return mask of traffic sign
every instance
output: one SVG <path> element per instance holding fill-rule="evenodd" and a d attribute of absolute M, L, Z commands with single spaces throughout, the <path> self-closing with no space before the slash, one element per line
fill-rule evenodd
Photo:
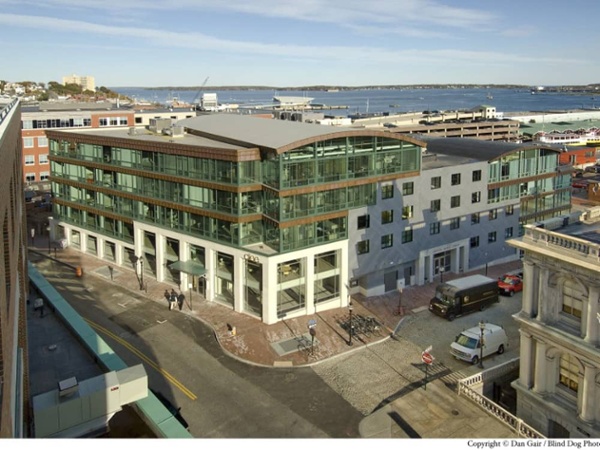
<path fill-rule="evenodd" d="M 433 357 L 429 352 L 425 351 L 423 352 L 422 353 L 422 360 L 425 364 L 429 365 L 433 363 L 434 358 Z"/>

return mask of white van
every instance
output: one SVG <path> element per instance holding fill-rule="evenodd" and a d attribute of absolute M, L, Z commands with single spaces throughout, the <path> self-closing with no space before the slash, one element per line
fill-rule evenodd
<path fill-rule="evenodd" d="M 475 326 L 460 333 L 451 345 L 450 353 L 458 359 L 477 364 L 481 355 L 480 339 L 482 332 L 479 326 Z M 508 346 L 508 339 L 505 330 L 500 326 L 485 322 L 483 332 L 483 358 L 494 353 L 502 354 Z"/>

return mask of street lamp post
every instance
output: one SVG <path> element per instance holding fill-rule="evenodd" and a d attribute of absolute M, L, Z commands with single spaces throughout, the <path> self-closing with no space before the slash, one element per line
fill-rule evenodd
<path fill-rule="evenodd" d="M 51 228 L 49 224 L 46 229 L 48 233 L 48 253 L 50 256 L 51 252 L 51 238 L 50 233 L 51 235 Z"/>
<path fill-rule="evenodd" d="M 143 256 L 139 256 L 138 259 L 138 260 L 140 264 L 140 290 L 143 290 L 144 288 L 144 261 Z"/>
<path fill-rule="evenodd" d="M 189 283 L 190 299 L 190 310 L 192 310 L 192 295 L 195 284 L 195 278 L 193 274 L 192 276 L 192 283 Z"/>
<path fill-rule="evenodd" d="M 487 277 L 488 273 L 488 254 L 486 251 L 485 256 L 485 274 Z"/>
<path fill-rule="evenodd" d="M 403 289 L 401 288 L 398 289 L 399 295 L 399 297 L 397 311 L 396 315 L 402 315 L 402 299 Z"/>
<path fill-rule="evenodd" d="M 352 300 L 350 292 L 350 287 L 348 284 L 344 284 L 347 290 L 348 302 L 349 319 L 348 328 L 349 334 L 348 345 L 351 346 L 353 345 L 352 340 L 353 327 L 352 326 L 352 315 L 353 309 Z"/>
<path fill-rule="evenodd" d="M 478 367 L 482 369 L 484 368 L 482 360 L 483 360 L 483 355 L 484 337 L 485 323 L 482 321 L 479 322 L 480 334 L 480 343 L 479 341 L 480 354 Z"/>
<path fill-rule="evenodd" d="M 352 318 L 353 306 L 350 298 L 350 303 L 348 304 L 349 316 L 349 338 L 348 345 L 351 346 L 353 345 L 352 338 L 353 331 Z"/>

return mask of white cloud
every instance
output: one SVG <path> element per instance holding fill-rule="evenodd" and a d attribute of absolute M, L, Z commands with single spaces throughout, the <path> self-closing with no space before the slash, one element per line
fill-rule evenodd
<path fill-rule="evenodd" d="M 167 1 L 145 0 L 119 0 L 117 10 L 113 2 L 90 0 L 83 1 L 79 0 L 0 0 L 0 5 L 18 5 L 22 10 L 55 11 L 65 8 L 75 10 L 102 10 L 112 15 L 116 12 L 120 14 L 133 11 L 140 12 L 151 10 L 166 11 L 187 11 L 191 14 L 210 11 L 215 12 L 232 12 L 261 17 L 336 24 L 342 26 L 372 25 L 377 24 L 413 28 L 418 25 L 424 27 L 441 26 L 446 28 L 483 29 L 490 26 L 497 19 L 495 15 L 482 9 L 464 8 L 448 5 L 449 1 L 427 0 L 379 0 L 375 1 L 353 0 L 231 0 L 224 1 L 204 0 L 175 0 Z"/>
<path fill-rule="evenodd" d="M 38 30 L 44 29 L 62 33 L 79 33 L 89 35 L 101 35 L 115 37 L 124 37 L 143 40 L 165 48 L 182 48 L 213 51 L 224 51 L 236 54 L 269 56 L 318 59 L 325 61 L 355 61 L 359 60 L 363 63 L 386 63 L 434 61 L 439 64 L 448 63 L 530 63 L 534 59 L 538 62 L 578 63 L 575 59 L 570 61 L 562 57 L 552 58 L 532 58 L 531 55 L 522 56 L 490 51 L 468 51 L 453 49 L 426 50 L 420 49 L 390 49 L 362 46 L 336 46 L 324 45 L 316 47 L 309 46 L 229 40 L 213 37 L 202 33 L 170 31 L 148 28 L 105 25 L 82 21 L 59 19 L 52 17 L 31 16 L 0 13 L 0 23 L 10 27 L 32 28 Z"/>

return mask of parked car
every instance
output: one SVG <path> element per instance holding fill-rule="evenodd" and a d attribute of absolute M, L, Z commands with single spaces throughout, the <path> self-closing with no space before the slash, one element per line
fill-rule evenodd
<path fill-rule="evenodd" d="M 580 169 L 575 169 L 573 172 L 572 176 L 575 178 L 582 178 L 584 174 L 584 171 Z"/>
<path fill-rule="evenodd" d="M 571 186 L 574 188 L 579 189 L 586 189 L 589 184 L 590 183 L 586 180 L 572 180 Z"/>
<path fill-rule="evenodd" d="M 600 173 L 600 165 L 591 165 L 593 166 L 588 166 L 585 168 L 585 172 L 598 173 Z"/>
<path fill-rule="evenodd" d="M 498 290 L 500 294 L 508 295 L 512 297 L 515 293 L 523 291 L 523 281 L 521 277 L 517 275 L 511 274 L 506 274 L 498 279 Z"/>

